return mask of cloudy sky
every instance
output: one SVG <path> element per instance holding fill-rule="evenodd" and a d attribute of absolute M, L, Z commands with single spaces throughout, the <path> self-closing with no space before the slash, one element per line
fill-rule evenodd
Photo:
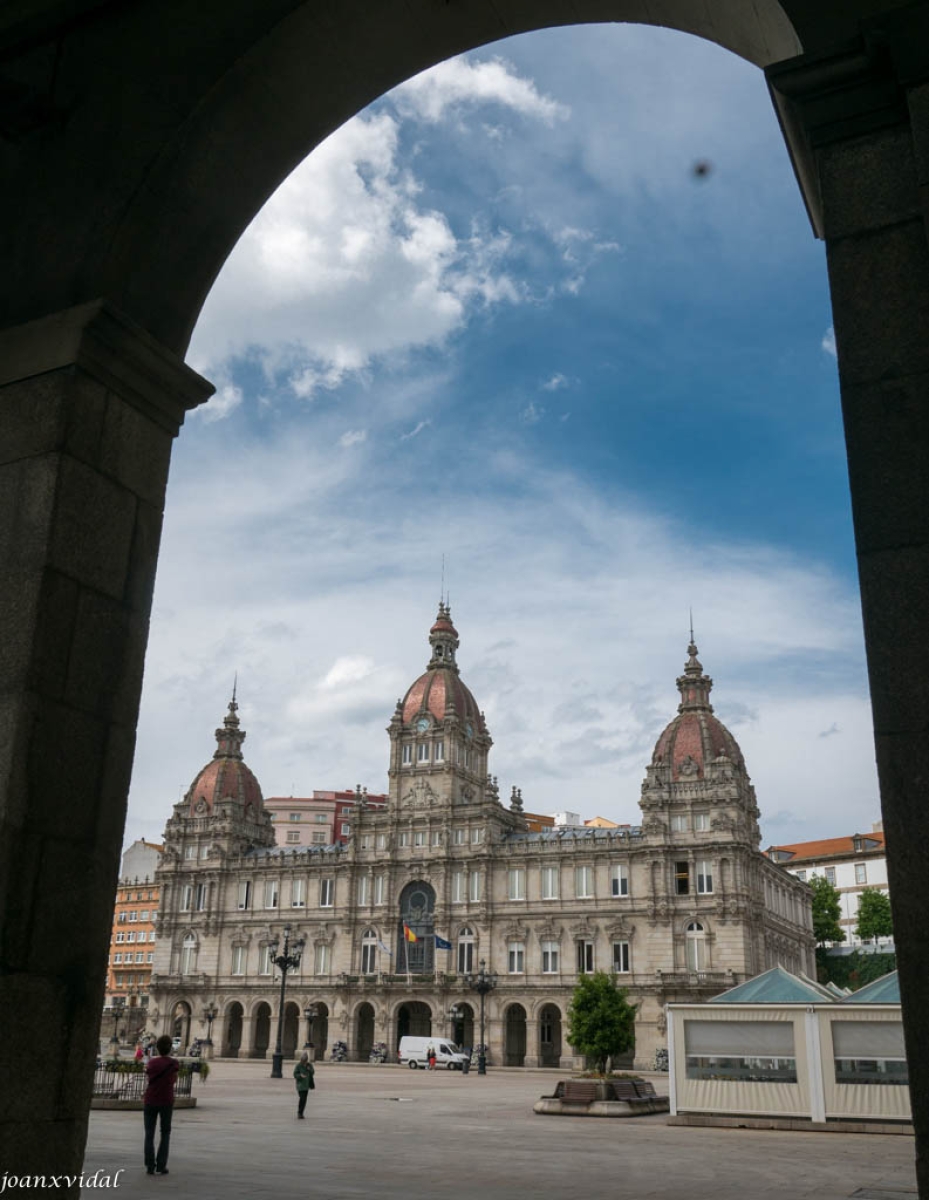
<path fill-rule="evenodd" d="M 868 830 L 879 814 L 824 253 L 812 237 L 760 71 L 715 46 L 680 34 L 626 25 L 533 33 L 446 63 L 398 88 L 336 132 L 283 185 L 240 241 L 205 306 L 188 361 L 217 384 L 217 396 L 188 420 L 174 451 L 126 839 L 159 836 L 171 807 L 209 756 L 237 672 L 247 758 L 269 796 L 356 785 L 386 790 L 387 724 L 396 700 L 425 667 L 444 560 L 464 678 L 484 709 L 495 743 L 491 763 L 504 795 L 519 784 L 527 808 L 637 821 L 639 788 L 655 739 L 676 710 L 690 611 L 718 713 L 740 741 L 759 796 L 765 844 Z"/>

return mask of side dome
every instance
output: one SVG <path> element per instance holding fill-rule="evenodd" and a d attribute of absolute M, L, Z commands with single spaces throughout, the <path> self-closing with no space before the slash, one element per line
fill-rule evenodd
<path fill-rule="evenodd" d="M 440 723 L 447 718 L 456 717 L 462 722 L 470 725 L 475 733 L 487 734 L 484 717 L 473 695 L 461 680 L 455 655 L 459 644 L 459 636 L 451 620 L 450 607 L 440 601 L 438 614 L 429 634 L 432 655 L 425 672 L 408 689 L 399 706 L 403 724 L 410 724 L 425 714 Z"/>
<path fill-rule="evenodd" d="M 212 760 L 198 773 L 186 795 L 190 817 L 211 815 L 216 804 L 228 797 L 241 802 L 247 815 L 250 808 L 255 818 L 263 808 L 263 797 L 258 780 L 244 761 L 241 750 L 246 734 L 240 727 L 237 715 L 238 707 L 234 692 L 221 728 L 215 731 L 217 747 Z"/>
<path fill-rule="evenodd" d="M 722 756 L 728 758 L 743 773 L 745 766 L 741 749 L 733 736 L 714 714 L 708 698 L 714 681 L 703 673 L 696 646 L 692 640 L 688 647 L 688 659 L 682 676 L 676 680 L 682 698 L 677 715 L 664 730 L 657 741 L 651 760 L 653 766 L 670 767 L 671 782 L 689 779 L 704 779 L 708 763 Z"/>

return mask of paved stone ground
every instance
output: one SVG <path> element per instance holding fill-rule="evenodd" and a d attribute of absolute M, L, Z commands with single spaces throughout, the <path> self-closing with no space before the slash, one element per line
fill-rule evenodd
<path fill-rule="evenodd" d="M 317 1089 L 310 1094 L 307 1121 L 297 1121 L 293 1079 L 270 1080 L 268 1062 L 217 1062 L 207 1083 L 195 1083 L 198 1108 L 175 1113 L 168 1177 L 147 1177 L 142 1166 L 141 1113 L 92 1112 L 85 1171 L 127 1169 L 120 1179 L 122 1200 L 168 1194 L 174 1200 L 252 1200 L 263 1196 L 309 1200 L 512 1200 L 524 1196 L 537 1200 L 621 1198 L 630 1200 L 843 1200 L 862 1190 L 859 1199 L 904 1200 L 915 1195 L 914 1144 L 912 1137 L 668 1127 L 663 1115 L 617 1120 L 536 1116 L 531 1109 L 536 1098 L 553 1091 L 559 1072 L 489 1070 L 488 1075 L 412 1071 L 398 1066 L 322 1065 L 316 1070 Z"/>

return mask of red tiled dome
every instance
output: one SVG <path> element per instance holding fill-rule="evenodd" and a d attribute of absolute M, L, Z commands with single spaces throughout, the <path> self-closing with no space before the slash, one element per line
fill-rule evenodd
<path fill-rule="evenodd" d="M 186 796 L 191 816 L 204 815 L 202 804 L 206 804 L 206 812 L 212 812 L 215 804 L 226 798 L 238 799 L 247 807 L 252 805 L 257 812 L 264 805 L 261 789 L 255 776 L 243 760 L 241 748 L 247 734 L 240 729 L 234 692 L 223 725 L 215 731 L 217 746 L 213 759 L 196 776 Z"/>
<path fill-rule="evenodd" d="M 692 641 L 688 648 L 689 658 L 683 674 L 676 682 L 683 698 L 676 716 L 659 736 L 652 758 L 652 765 L 670 765 L 672 783 L 688 777 L 704 779 L 706 765 L 717 757 L 725 755 L 738 767 L 744 770 L 744 760 L 739 746 L 732 734 L 717 718 L 709 701 L 712 679 L 704 674 L 698 659 L 696 646 Z"/>
<path fill-rule="evenodd" d="M 430 630 L 429 639 L 433 652 L 426 671 L 412 684 L 400 704 L 403 724 L 409 724 L 426 713 L 439 723 L 452 714 L 463 723 L 470 724 L 474 732 L 487 733 L 480 709 L 471 692 L 461 681 L 455 657 L 459 642 L 458 634 L 452 622 L 449 605 L 440 602 L 437 618 Z"/>

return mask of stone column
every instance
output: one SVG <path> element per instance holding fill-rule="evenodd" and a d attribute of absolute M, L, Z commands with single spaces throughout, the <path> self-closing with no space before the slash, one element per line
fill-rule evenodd
<path fill-rule="evenodd" d="M 826 239 L 881 794 L 916 1139 L 919 1196 L 929 1200 L 929 997 L 929 893 L 926 888 L 926 848 L 929 844 L 929 359 L 929 13 L 924 7 L 866 26 L 859 49 L 830 57 L 803 58 L 768 69 L 768 76 L 816 230 Z"/>
<path fill-rule="evenodd" d="M 94 1060 L 104 995 L 106 965 L 171 444 L 186 411 L 206 399 L 213 388 L 141 329 L 104 303 L 93 303 L 0 333 L 0 725 L 0 1011 L 17 1015 L 5 1026 L 0 1063 L 6 1085 L 0 1092 L 0 1161 L 11 1175 L 80 1173 Z M 38 1060 L 57 1064 L 53 1073 L 36 1067 Z"/>

